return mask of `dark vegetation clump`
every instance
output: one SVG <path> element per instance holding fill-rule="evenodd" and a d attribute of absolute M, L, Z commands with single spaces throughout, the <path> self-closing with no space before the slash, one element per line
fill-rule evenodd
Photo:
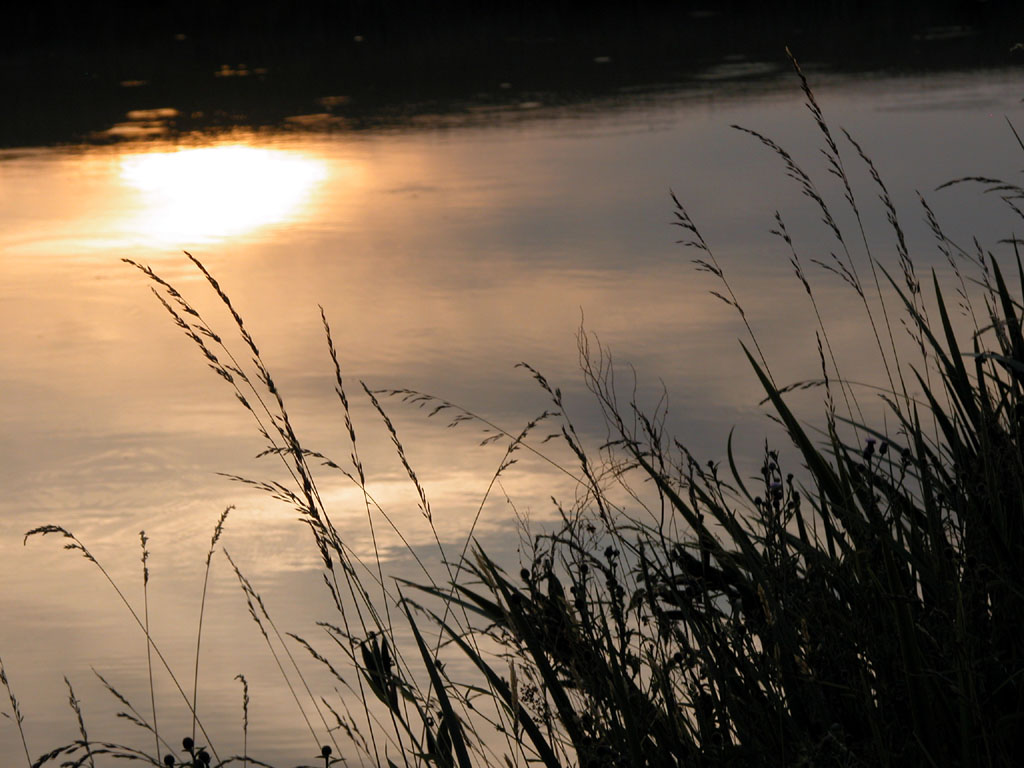
<path fill-rule="evenodd" d="M 551 450 L 535 433 L 551 424 L 573 462 L 561 465 L 578 482 L 574 502 L 558 508 L 561 522 L 536 538 L 518 573 L 509 573 L 467 536 L 465 546 L 449 549 L 435 536 L 444 567 L 440 576 L 423 563 L 419 583 L 387 578 L 381 556 L 364 563 L 348 548 L 319 492 L 321 466 L 361 488 L 370 530 L 391 523 L 368 489 L 342 371 L 325 314 L 322 323 L 351 447 L 343 464 L 304 448 L 259 349 L 221 285 L 192 258 L 231 314 L 244 351 L 237 356 L 176 288 L 139 263 L 168 312 L 255 419 L 271 454 L 287 468 L 289 483 L 246 480 L 294 507 L 311 532 L 336 615 L 321 623 L 332 641 L 327 651 L 293 635 L 285 642 L 248 578 L 232 563 L 251 614 L 284 672 L 271 638 L 308 651 L 343 694 L 335 703 L 309 696 L 318 715 L 307 722 L 324 764 L 601 766 L 1012 766 L 1024 756 L 1024 395 L 1023 266 L 1011 237 L 1000 260 L 978 244 L 964 249 L 947 237 L 923 196 L 922 206 L 957 293 L 955 314 L 936 275 L 919 278 L 890 195 L 866 153 L 848 134 L 836 137 L 797 67 L 809 109 L 822 134 L 824 157 L 860 230 L 848 237 L 815 182 L 786 150 L 750 130 L 782 163 L 823 219 L 835 250 L 819 264 L 854 290 L 882 365 L 887 429 L 866 422 L 853 384 L 841 373 L 809 279 L 781 215 L 775 226 L 816 314 L 820 380 L 778 385 L 725 271 L 683 206 L 676 202 L 677 222 L 720 298 L 738 312 L 749 334 L 745 354 L 791 444 L 783 452 L 766 446 L 760 473 L 746 477 L 729 446 L 727 466 L 698 460 L 664 430 L 664 414 L 618 398 L 610 356 L 581 332 L 579 344 L 583 375 L 606 420 L 611 440 L 591 451 L 565 415 L 561 390 L 527 365 L 551 404 L 519 433 L 506 431 L 451 403 L 416 392 L 366 390 L 416 491 L 422 516 L 433 525 L 429 500 L 381 403 L 388 395 L 418 402 L 460 421 L 482 421 L 508 447 L 495 477 L 509 470 L 518 452 Z M 261 764 L 246 755 L 221 758 L 210 743 L 196 712 L 195 679 L 191 695 L 178 687 L 208 746 L 171 750 L 155 726 L 116 693 L 140 725 L 152 732 L 154 753 L 91 741 L 72 691 L 82 738 L 31 763 L 92 764 L 93 756 L 112 754 L 160 765 Z M 893 233 L 893 260 L 876 257 L 861 226 L 861 210 L 847 174 L 847 155 L 872 178 Z M 796 388 L 823 392 L 824 416 L 812 431 L 786 403 Z M 1024 189 L 992 178 L 953 181 L 982 185 L 1017 213 Z M 68 547 L 97 562 L 69 531 L 46 525 L 29 533 L 62 535 Z M 915 360 L 900 351 L 908 331 Z M 135 619 L 148 635 L 148 614 Z"/>

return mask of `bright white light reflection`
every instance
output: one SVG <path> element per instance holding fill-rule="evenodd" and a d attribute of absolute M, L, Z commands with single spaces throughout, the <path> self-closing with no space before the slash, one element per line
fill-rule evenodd
<path fill-rule="evenodd" d="M 121 161 L 121 179 L 143 193 L 143 211 L 131 227 L 146 239 L 183 244 L 243 234 L 269 224 L 279 223 L 293 216 L 309 198 L 312 191 L 328 174 L 325 162 L 294 151 L 231 145 L 124 156 Z"/>

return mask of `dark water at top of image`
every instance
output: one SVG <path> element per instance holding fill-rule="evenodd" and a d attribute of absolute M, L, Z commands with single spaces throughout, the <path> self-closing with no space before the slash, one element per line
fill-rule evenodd
<path fill-rule="evenodd" d="M 726 89 L 769 87 L 788 71 L 784 49 L 789 45 L 809 72 L 915 72 L 1015 65 L 1024 62 L 1024 51 L 1013 46 L 1024 39 L 1024 12 L 1019 4 L 991 1 L 872 3 L 733 2 L 503 2 L 476 5 L 459 1 L 311 2 L 294 6 L 268 2 L 208 2 L 72 4 L 47 0 L 10 14 L 0 62 L 0 147 L 25 147 L 208 135 L 239 128 L 278 131 L 364 130 L 427 123 L 489 122 L 532 113 L 539 106 L 586 107 L 680 86 L 714 94 Z"/>

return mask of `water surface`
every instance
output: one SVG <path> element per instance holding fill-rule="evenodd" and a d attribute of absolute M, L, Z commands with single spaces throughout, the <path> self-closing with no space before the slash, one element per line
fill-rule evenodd
<path fill-rule="evenodd" d="M 153 635 L 189 681 L 203 564 L 213 525 L 224 506 L 236 504 L 222 541 L 263 594 L 281 627 L 317 638 L 314 622 L 331 614 L 319 584 L 317 553 L 291 510 L 216 473 L 283 479 L 247 416 L 148 290 L 147 279 L 120 259 L 146 263 L 182 290 L 223 331 L 231 320 L 182 250 L 195 254 L 221 282 L 254 335 L 310 447 L 343 459 L 349 451 L 317 306 L 323 305 L 341 358 L 371 489 L 412 543 L 428 552 L 431 535 L 385 430 L 358 386 L 411 388 L 450 399 L 514 432 L 550 404 L 518 362 L 528 361 L 561 387 L 580 432 L 596 447 L 606 434 L 578 371 L 576 333 L 582 324 L 614 353 L 625 397 L 635 368 L 639 400 L 652 407 L 667 389 L 669 427 L 700 456 L 720 461 L 731 426 L 741 461 L 752 471 L 772 427 L 757 404 L 762 396 L 737 344 L 746 333 L 737 315 L 708 292 L 723 286 L 689 262 L 696 254 L 678 245 L 669 190 L 683 200 L 724 270 L 780 380 L 818 376 L 813 318 L 783 242 L 769 234 L 780 210 L 813 279 L 848 376 L 880 382 L 857 297 L 835 277 L 810 265 L 836 248 L 777 156 L 730 124 L 749 126 L 777 140 L 814 174 L 844 227 L 854 223 L 818 152 L 821 139 L 794 80 L 785 87 L 666 89 L 560 108 L 528 103 L 469 120 L 430 120 L 385 130 L 278 133 L 246 130 L 96 146 L 7 150 L 0 157 L 0 452 L 0 581 L 0 653 L 21 702 L 34 755 L 75 735 L 62 675 L 73 681 L 95 736 L 149 741 L 112 721 L 113 703 L 89 671 L 93 666 L 139 704 L 148 700 L 143 637 L 96 567 L 51 541 L 20 542 L 25 530 L 44 523 L 65 524 L 85 542 L 135 602 L 141 599 L 140 529 L 150 536 Z M 922 220 L 914 190 L 924 192 L 954 237 L 982 236 L 990 248 L 1014 226 L 998 202 L 966 189 L 932 191 L 953 176 L 1015 176 L 1024 158 L 1004 118 L 1020 123 L 1024 82 L 1014 70 L 925 77 L 820 77 L 815 89 L 828 119 L 849 129 L 877 164 L 901 213 L 920 276 L 947 269 Z M 312 742 L 283 689 L 224 560 L 215 559 L 199 704 L 226 753 L 240 751 L 240 672 L 253 687 L 251 752 L 269 761 L 312 760 Z M 450 429 L 421 409 L 384 398 L 430 500 L 441 540 L 460 545 L 503 454 L 477 423 Z M 477 535 L 502 557 L 516 559 L 515 510 L 538 527 L 555 515 L 549 496 L 573 493 L 545 464 L 524 457 L 485 504 Z M 841 143 L 878 258 L 895 264 L 894 242 L 868 174 L 846 141 Z M 359 495 L 345 479 L 325 472 L 324 497 L 353 547 L 370 552 Z M 191 730 L 168 681 L 158 680 L 166 728 Z M 410 569 L 395 536 L 381 533 L 396 573 Z M 16 730 L 0 722 L 0 754 L 19 754 Z M 821 393 L 812 391 L 800 403 L 809 417 L 820 409 Z M 572 463 L 567 451 L 547 445 L 556 461 Z M 124 117 L 126 123 L 160 120 L 149 114 Z"/>

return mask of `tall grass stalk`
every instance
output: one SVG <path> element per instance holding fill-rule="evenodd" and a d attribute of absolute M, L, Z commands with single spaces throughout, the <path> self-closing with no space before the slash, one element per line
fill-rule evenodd
<path fill-rule="evenodd" d="M 248 683 L 244 675 L 239 674 L 234 678 L 241 683 L 243 688 L 242 705 L 242 722 L 243 744 L 242 752 L 243 758 L 243 768 L 248 764 L 248 738 L 249 716 L 249 690 Z"/>
<path fill-rule="evenodd" d="M 92 743 L 91 743 L 86 730 L 83 714 L 80 703 L 75 694 L 71 683 L 65 675 L 64 680 L 68 690 L 68 702 L 76 717 L 81 737 L 81 745 L 84 750 L 84 756 L 78 762 L 79 765 L 87 760 L 91 768 L 95 768 L 95 763 Z"/>
<path fill-rule="evenodd" d="M 150 642 L 149 601 L 149 569 L 148 565 L 149 551 L 147 547 L 148 539 L 143 529 L 139 534 L 142 553 L 141 560 L 143 568 L 144 625 L 144 632 L 146 639 L 147 673 L 148 679 L 155 750 L 156 755 L 160 755 L 160 742 L 152 664 L 152 650 Z"/>
<path fill-rule="evenodd" d="M 2 660 L 0 658 L 0 681 L 7 692 L 15 725 L 17 727 L 27 763 L 31 767 L 32 762 L 23 727 L 24 720 L 19 703 L 14 694 L 6 673 Z M 4 713 L 4 717 L 8 717 L 7 713 Z"/>
<path fill-rule="evenodd" d="M 194 742 L 196 734 L 198 685 L 203 621 L 205 612 L 207 591 L 212 558 L 218 541 L 222 535 L 225 522 L 229 513 L 234 507 L 230 504 L 222 513 L 215 527 L 206 559 L 198 625 L 197 631 L 193 687 L 193 694 L 191 707 L 192 715 L 192 738 Z M 155 722 L 155 709 L 154 711 L 154 726 Z"/>

